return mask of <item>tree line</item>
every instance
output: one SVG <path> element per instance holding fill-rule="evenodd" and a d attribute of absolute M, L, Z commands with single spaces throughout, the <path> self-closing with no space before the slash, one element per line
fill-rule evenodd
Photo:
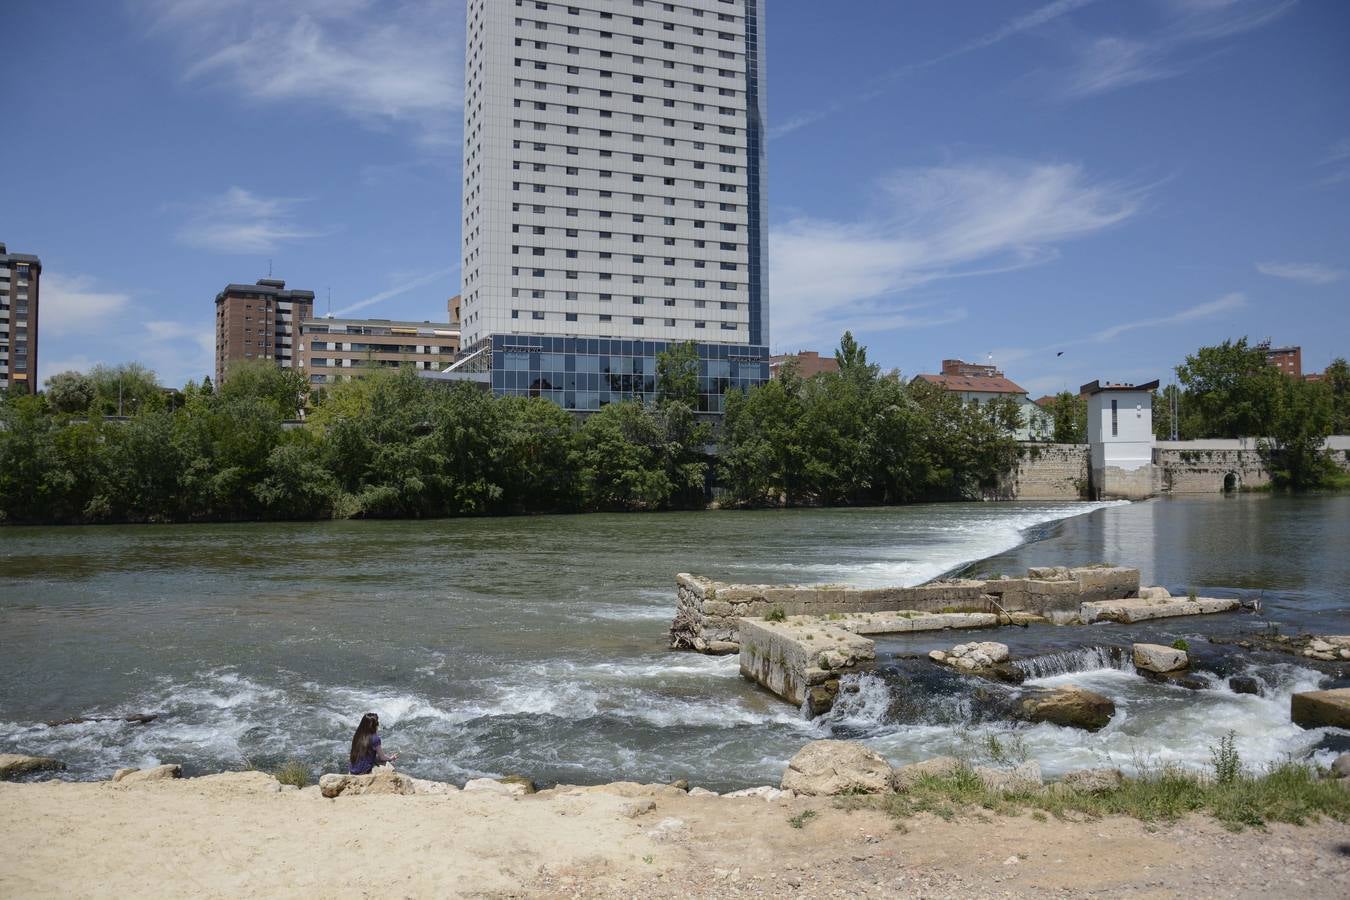
<path fill-rule="evenodd" d="M 660 355 L 655 398 L 612 403 L 582 420 L 543 398 L 496 397 L 471 385 L 428 382 L 409 370 L 374 370 L 360 378 L 312 390 L 301 373 L 260 362 L 238 365 L 219 387 L 207 378 L 175 390 L 162 388 L 149 370 L 135 364 L 58 374 L 41 394 L 0 397 L 0 523 L 164 522 L 441 516 L 704 508 L 714 496 L 723 505 L 871 505 L 992 496 L 1017 463 L 1019 410 L 1010 400 L 975 405 L 935 385 L 880 370 L 848 332 L 835 353 L 840 371 L 801 378 L 791 364 L 765 385 L 727 395 L 725 417 L 716 429 L 696 414 L 699 359 L 691 343 Z M 1343 478 L 1322 445 L 1327 434 L 1350 432 L 1350 366 L 1338 359 L 1319 383 L 1288 378 L 1266 363 L 1264 351 L 1243 339 L 1197 350 L 1178 369 L 1181 438 L 1257 436 L 1277 482 L 1297 488 L 1325 486 Z M 1070 444 L 1086 441 L 1086 403 L 1064 392 L 1050 403 L 1045 438 Z M 1168 396 L 1155 397 L 1155 427 L 1164 439 L 1170 430 Z"/>
<path fill-rule="evenodd" d="M 208 379 L 164 390 L 149 371 L 136 364 L 54 376 L 39 396 L 13 395 L 0 402 L 0 521 L 11 523 L 169 522 L 487 515 L 520 513 L 704 508 L 714 495 L 727 505 L 870 504 L 978 497 L 992 490 L 1016 462 L 1016 407 L 999 403 L 978 407 L 932 385 L 909 383 L 867 361 L 865 349 L 846 333 L 839 349 L 840 372 L 801 378 L 791 369 L 767 384 L 729 397 L 720 432 L 696 415 L 699 360 L 691 343 L 660 355 L 655 399 L 615 402 L 582 419 L 541 398 L 494 396 L 472 385 L 428 382 L 409 370 L 382 370 L 312 392 L 301 373 L 261 363 L 239 364 L 218 387 Z"/>

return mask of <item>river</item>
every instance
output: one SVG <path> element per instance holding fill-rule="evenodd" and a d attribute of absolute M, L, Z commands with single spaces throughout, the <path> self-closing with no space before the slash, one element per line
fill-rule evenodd
<path fill-rule="evenodd" d="M 879 665 L 833 714 L 814 723 L 739 677 L 736 660 L 666 650 L 676 571 L 696 572 L 731 581 L 914 584 L 969 564 L 982 571 L 1015 571 L 1029 564 L 1109 561 L 1142 567 L 1146 580 L 1217 595 L 1263 596 L 1266 612 L 1189 621 L 1164 633 L 1263 627 L 1267 617 L 1293 628 L 1350 632 L 1344 585 L 1350 583 L 1350 496 L 1209 498 L 1130 504 L 935 504 L 883 509 L 687 513 L 378 522 L 0 529 L 0 751 L 56 756 L 70 765 L 66 777 L 97 779 L 122 766 L 181 761 L 189 774 L 299 759 L 318 771 L 338 770 L 355 721 L 368 709 L 380 713 L 387 748 L 401 752 L 400 768 L 421 777 L 456 780 L 520 772 L 544 783 L 687 779 L 718 790 L 776 781 L 786 760 L 807 740 L 834 735 L 864 739 L 901 764 L 944 751 L 999 752 L 992 738 L 1040 760 L 1049 772 L 1096 761 L 1205 763 L 1208 743 L 1231 726 L 1248 763 L 1326 751 L 1326 733 L 1301 731 L 1288 723 L 1288 693 L 1327 681 L 1290 660 L 1261 663 L 1266 697 L 1234 696 L 1217 678 L 1211 691 L 1153 686 L 1092 656 L 1095 644 L 1128 640 L 1120 626 L 999 631 L 1021 653 L 1063 650 L 1066 663 L 1044 677 L 1079 682 L 1114 696 L 1124 713 L 1099 735 L 985 719 L 964 684 L 914 694 L 908 656 L 963 639 L 950 634 L 881 643 Z M 48 726 L 46 721 L 134 713 L 158 715 L 146 726 L 112 720 Z"/>

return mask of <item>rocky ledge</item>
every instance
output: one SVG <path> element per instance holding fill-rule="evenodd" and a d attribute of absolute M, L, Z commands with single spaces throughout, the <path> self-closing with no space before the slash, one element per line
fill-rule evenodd
<path fill-rule="evenodd" d="M 56 759 L 44 757 L 38 757 L 7 753 L 0 753 L 0 779 L 9 779 L 40 771 L 57 771 L 66 769 L 65 764 Z"/>

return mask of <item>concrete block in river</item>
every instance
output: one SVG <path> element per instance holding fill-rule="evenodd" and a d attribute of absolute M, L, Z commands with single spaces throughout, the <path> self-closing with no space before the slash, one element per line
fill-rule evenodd
<path fill-rule="evenodd" d="M 1086 602 L 1080 605 L 1080 619 L 1085 624 L 1103 621 L 1112 621 L 1127 624 L 1154 619 L 1216 613 L 1236 610 L 1240 605 L 1240 601 L 1234 599 L 1200 598 L 1193 600 L 1185 598 L 1150 599 L 1137 597 L 1114 600 Z"/>
<path fill-rule="evenodd" d="M 1303 728 L 1334 727 L 1350 729 L 1350 687 L 1329 690 L 1315 691 L 1293 694 L 1291 698 L 1291 717 L 1293 722 Z"/>
<path fill-rule="evenodd" d="M 824 684 L 858 663 L 875 657 L 873 641 L 817 620 L 772 622 L 747 617 L 740 622 L 740 670 L 742 675 L 768 689 L 793 705 L 799 706 L 806 700 L 810 687 Z"/>

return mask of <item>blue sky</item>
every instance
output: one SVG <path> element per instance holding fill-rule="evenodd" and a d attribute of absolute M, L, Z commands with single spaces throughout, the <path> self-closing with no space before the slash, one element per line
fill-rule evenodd
<path fill-rule="evenodd" d="M 772 349 L 829 351 L 850 327 L 885 367 L 935 372 L 941 358 L 992 359 L 1035 395 L 1092 380 L 1162 379 L 1194 347 L 1241 335 L 1303 345 L 1305 371 L 1350 351 L 1350 5 L 1336 0 L 961 0 L 771 0 L 767 16 Z M 101 362 L 144 361 L 172 385 L 211 371 L 213 297 L 226 283 L 273 275 L 331 300 L 334 313 L 395 318 L 442 319 L 446 297 L 457 291 L 463 0 L 7 0 L 0 72 L 11 123 L 0 143 L 0 242 L 44 259 L 40 376 Z"/>

